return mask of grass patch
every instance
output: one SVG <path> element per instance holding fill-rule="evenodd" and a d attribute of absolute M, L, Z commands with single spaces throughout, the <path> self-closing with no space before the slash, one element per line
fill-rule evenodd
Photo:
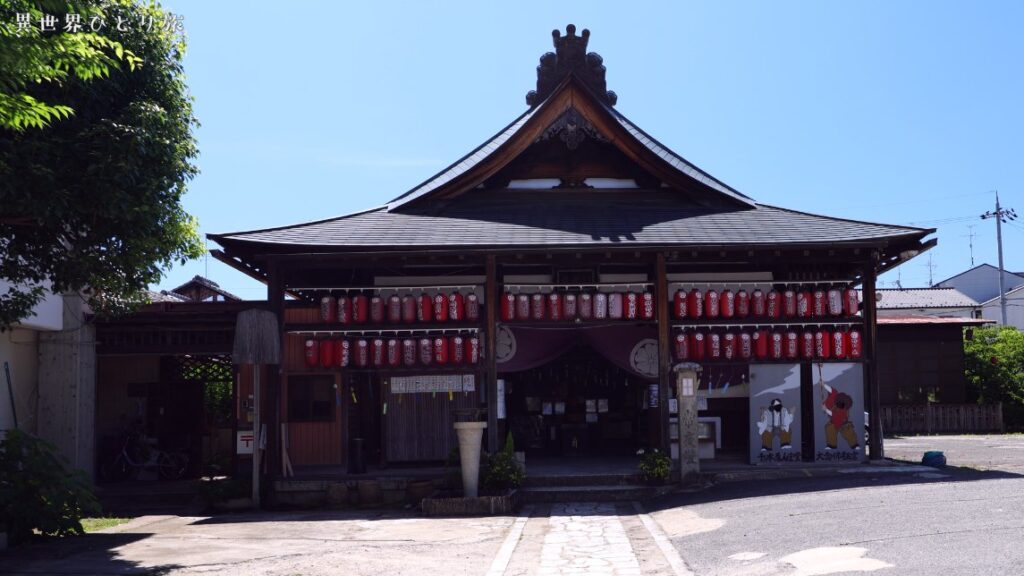
<path fill-rule="evenodd" d="M 94 532 L 112 527 L 129 522 L 132 518 L 102 517 L 97 518 L 84 518 L 80 521 L 86 533 L 87 532 Z"/>

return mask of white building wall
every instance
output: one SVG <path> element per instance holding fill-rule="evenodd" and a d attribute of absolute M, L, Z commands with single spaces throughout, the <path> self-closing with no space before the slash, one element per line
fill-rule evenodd
<path fill-rule="evenodd" d="M 947 317 L 950 318 L 974 318 L 974 308 L 924 308 L 912 309 L 909 308 L 905 309 L 878 309 L 877 313 L 879 317 L 895 317 L 918 316 Z"/>
<path fill-rule="evenodd" d="M 1006 295 L 1007 310 L 1007 325 L 1015 327 L 1024 331 L 1024 289 L 1010 293 Z M 997 298 L 992 301 L 985 303 L 982 308 L 982 314 L 983 318 L 995 320 L 998 323 L 1002 324 L 1001 308 L 999 299 Z"/>
<path fill-rule="evenodd" d="M 961 275 L 936 285 L 938 287 L 949 287 L 955 289 L 979 302 L 985 302 L 999 295 L 999 276 L 997 267 L 989 265 L 982 265 Z M 1008 291 L 1016 287 L 1024 284 L 1024 278 L 1011 273 L 1004 271 L 1004 289 Z"/>

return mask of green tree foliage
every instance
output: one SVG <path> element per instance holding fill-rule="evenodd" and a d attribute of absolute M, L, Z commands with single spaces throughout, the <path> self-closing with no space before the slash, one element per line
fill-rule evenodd
<path fill-rule="evenodd" d="M 9 430 L 0 445 L 0 523 L 6 522 L 9 535 L 14 542 L 24 541 L 36 533 L 46 536 L 65 536 L 84 533 L 81 522 L 83 516 L 99 513 L 100 508 L 92 493 L 90 482 L 80 470 L 72 468 L 50 443 L 18 430 Z"/>
<path fill-rule="evenodd" d="M 197 124 L 181 67 L 185 41 L 169 15 L 156 4 L 143 4 L 129 0 L 82 0 L 75 2 L 29 2 L 25 0 L 0 0 L 0 201 L 0 277 L 20 286 L 0 296 L 0 330 L 25 316 L 44 294 L 40 285 L 49 281 L 56 292 L 85 290 L 95 311 L 115 311 L 142 300 L 145 287 L 160 280 L 163 268 L 203 254 L 196 220 L 185 212 L 180 201 L 197 170 L 193 162 L 198 154 L 192 132 Z M 86 32 L 64 32 L 66 13 L 82 14 Z M 39 32 L 38 17 L 52 13 L 60 20 L 56 32 Z M 31 34 L 16 26 L 17 14 L 29 13 L 36 19 Z M 90 19 L 103 18 L 104 26 L 96 33 L 91 33 Z"/>
<path fill-rule="evenodd" d="M 1024 333 L 1012 327 L 991 327 L 974 330 L 973 338 L 965 341 L 965 368 L 969 389 L 979 402 L 985 403 L 1003 402 L 1004 421 L 1007 427 L 1013 429 L 1024 429 Z"/>

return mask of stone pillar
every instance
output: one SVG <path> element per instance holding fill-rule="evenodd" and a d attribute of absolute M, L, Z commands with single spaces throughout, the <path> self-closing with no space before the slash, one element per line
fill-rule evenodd
<path fill-rule="evenodd" d="M 90 478 L 95 478 L 95 427 L 96 371 L 95 327 L 85 322 L 86 303 L 79 294 L 64 294 L 63 331 L 41 332 L 38 343 L 39 351 L 37 427 L 38 435 L 56 445 L 61 453 L 76 467 L 85 471 Z"/>
<path fill-rule="evenodd" d="M 474 498 L 478 496 L 480 464 L 480 456 L 482 441 L 483 429 L 487 427 L 488 422 L 455 422 L 454 427 L 458 436 L 462 477 L 464 491 L 463 496 L 469 498 Z"/>
<path fill-rule="evenodd" d="M 696 393 L 699 381 L 698 376 L 699 365 L 689 363 L 684 363 L 675 366 L 678 406 L 679 446 L 679 461 L 681 482 L 686 484 L 692 481 L 694 476 L 700 472 L 699 459 L 699 435 L 697 399 Z"/>

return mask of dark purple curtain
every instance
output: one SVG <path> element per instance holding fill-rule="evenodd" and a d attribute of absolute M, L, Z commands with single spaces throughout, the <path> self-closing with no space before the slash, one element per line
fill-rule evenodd
<path fill-rule="evenodd" d="M 615 365 L 643 379 L 654 381 L 658 379 L 657 333 L 655 326 L 619 326 L 613 325 L 594 327 L 522 327 L 503 325 L 498 328 L 497 343 L 497 367 L 500 372 L 519 372 L 546 364 L 564 353 L 579 342 L 585 343 Z"/>

